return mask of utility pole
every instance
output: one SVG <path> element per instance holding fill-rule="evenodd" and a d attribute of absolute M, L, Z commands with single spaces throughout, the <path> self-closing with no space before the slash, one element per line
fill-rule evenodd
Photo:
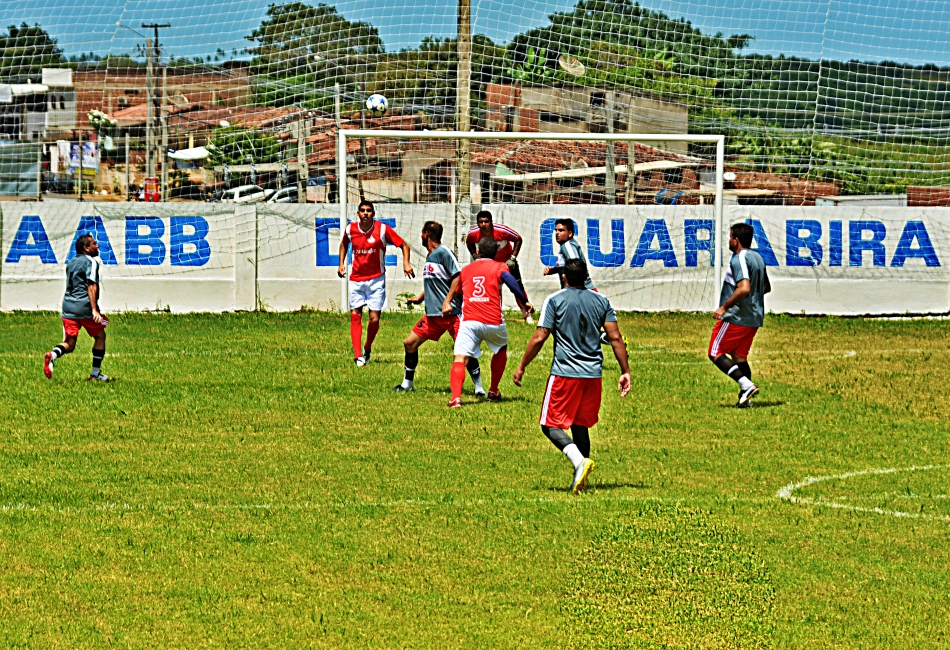
<path fill-rule="evenodd" d="M 608 140 L 606 144 L 606 149 L 605 164 L 606 168 L 605 181 L 605 198 L 607 204 L 612 205 L 616 203 L 616 189 L 614 141 Z M 614 96 L 612 91 L 608 90 L 605 94 L 605 102 L 607 131 L 610 135 L 614 133 Z M 632 147 L 632 142 L 627 144 Z"/>
<path fill-rule="evenodd" d="M 161 65 L 160 58 L 159 29 L 172 27 L 170 23 L 142 23 L 141 28 L 154 30 L 154 39 L 146 39 L 146 46 L 148 55 L 147 80 L 148 105 L 146 129 L 147 169 L 147 176 L 154 177 L 156 173 L 157 156 L 155 150 L 157 146 L 155 140 L 154 125 L 157 109 L 160 109 L 159 100 L 155 91 L 155 73 L 154 66 Z"/>
<path fill-rule="evenodd" d="M 471 0 L 458 0 L 458 28 L 457 33 L 458 65 L 457 88 L 457 111 L 456 130 L 466 132 L 471 131 L 471 96 L 470 92 L 472 43 L 471 42 Z M 455 236 L 453 240 L 453 250 L 458 255 L 459 223 L 471 221 L 471 140 L 461 139 L 457 143 L 456 175 L 457 179 Z"/>
<path fill-rule="evenodd" d="M 152 131 L 154 115 L 154 102 L 153 98 L 154 92 L 154 67 L 153 58 L 154 52 L 152 39 L 146 38 L 147 64 L 146 71 L 147 111 L 146 122 L 146 168 L 145 177 L 154 177 L 153 158 Z"/>
<path fill-rule="evenodd" d="M 78 201 L 83 202 L 83 135 L 82 130 L 80 127 L 78 142 L 78 165 L 79 187 L 79 196 Z"/>
<path fill-rule="evenodd" d="M 130 202 L 130 197 L 131 187 L 130 183 L 131 175 L 130 171 L 131 167 L 130 152 L 130 138 L 128 130 L 125 135 L 125 161 L 126 183 L 126 202 Z"/>
<path fill-rule="evenodd" d="M 167 158 L 168 146 L 167 109 L 167 68 L 163 66 L 162 74 L 161 108 L 160 117 L 161 139 L 161 149 L 159 159 L 161 163 L 161 201 L 164 202 L 168 200 L 168 156 Z"/>

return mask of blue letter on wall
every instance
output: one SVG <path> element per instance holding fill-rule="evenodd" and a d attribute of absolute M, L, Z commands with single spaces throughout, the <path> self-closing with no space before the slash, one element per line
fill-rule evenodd
<path fill-rule="evenodd" d="M 677 267 L 678 265 L 672 243 L 665 220 L 661 219 L 648 219 L 641 235 L 630 266 L 635 267 L 643 267 L 646 260 L 663 261 L 665 267 Z M 659 249 L 650 248 L 655 237 L 658 241 Z"/>
<path fill-rule="evenodd" d="M 592 267 L 609 268 L 622 266 L 625 258 L 624 223 L 622 219 L 611 219 L 611 253 L 603 253 L 602 249 L 599 224 L 599 219 L 589 218 L 587 222 L 588 258 Z"/>
<path fill-rule="evenodd" d="M 81 235 L 91 234 L 99 245 L 99 254 L 102 264 L 107 265 L 117 265 L 117 260 L 106 231 L 101 216 L 82 216 L 69 250 L 66 261 L 68 262 L 76 255 L 75 248 L 76 241 Z"/>
<path fill-rule="evenodd" d="M 835 220 L 829 222 L 829 265 L 833 267 L 838 267 L 842 266 L 843 236 L 842 222 Z"/>
<path fill-rule="evenodd" d="M 126 221 L 126 265 L 159 265 L 164 262 L 166 251 L 165 245 L 161 240 L 165 230 L 163 221 L 156 217 L 137 217 L 127 216 Z M 139 232 L 142 227 L 147 228 L 147 232 L 143 234 Z M 148 252 L 142 253 L 142 247 L 148 247 Z"/>
<path fill-rule="evenodd" d="M 786 224 L 786 265 L 790 267 L 811 266 L 819 266 L 823 258 L 823 251 L 820 241 L 822 230 L 821 223 L 815 220 L 788 220 Z M 808 250 L 808 255 L 802 256 L 800 251 L 804 248 Z M 807 235 L 803 236 L 801 231 L 806 231 Z"/>
<path fill-rule="evenodd" d="M 872 251 L 873 266 L 886 266 L 885 248 L 883 242 L 886 235 L 886 227 L 882 222 L 874 221 L 849 221 L 849 266 L 858 267 L 862 266 L 862 255 L 865 250 Z M 872 238 L 867 240 L 863 239 L 863 232 L 871 232 Z"/>
<path fill-rule="evenodd" d="M 554 246 L 555 218 L 550 218 L 543 221 L 540 226 L 540 260 L 542 265 L 552 267 L 557 265 L 557 253 L 554 252 Z"/>
<path fill-rule="evenodd" d="M 686 265 L 688 267 L 696 267 L 698 264 L 698 251 L 708 251 L 710 254 L 710 266 L 714 266 L 715 262 L 715 252 L 712 245 L 714 224 L 714 220 L 698 219 L 686 219 L 684 228 Z M 705 231 L 709 234 L 708 238 L 703 239 L 699 239 L 697 235 L 699 231 Z"/>
<path fill-rule="evenodd" d="M 907 258 L 923 258 L 927 267 L 939 267 L 940 263 L 923 222 L 919 221 L 909 221 L 905 225 L 891 264 L 892 267 L 902 267 Z M 918 248 L 911 248 L 915 239 L 918 243 Z"/>
<path fill-rule="evenodd" d="M 23 217 L 15 234 L 5 263 L 18 263 L 22 257 L 37 256 L 43 264 L 56 264 L 57 260 L 40 217 L 31 215 Z"/>
<path fill-rule="evenodd" d="M 747 219 L 746 222 L 753 227 L 753 234 L 754 246 L 749 250 L 754 250 L 760 255 L 767 266 L 779 266 L 777 258 L 760 221 L 753 219 Z"/>
<path fill-rule="evenodd" d="M 208 222 L 200 216 L 182 216 L 170 218 L 170 261 L 172 266 L 204 266 L 211 259 L 211 247 L 206 238 L 209 232 Z M 186 247 L 194 247 L 194 250 L 186 250 Z"/>
<path fill-rule="evenodd" d="M 339 266 L 339 254 L 330 254 L 330 241 L 329 230 L 339 230 L 340 218 L 315 218 L 316 244 L 316 265 L 337 267 Z"/>

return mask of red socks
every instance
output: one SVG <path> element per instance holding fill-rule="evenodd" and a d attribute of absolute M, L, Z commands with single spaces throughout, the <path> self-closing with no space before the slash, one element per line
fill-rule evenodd
<path fill-rule="evenodd" d="M 491 370 L 491 379 L 489 391 L 495 393 L 499 392 L 499 385 L 506 367 L 508 358 L 506 349 L 497 353 L 492 357 L 490 366 Z"/>
<path fill-rule="evenodd" d="M 379 330 L 380 324 L 380 320 L 373 321 L 372 319 L 368 322 L 367 331 L 367 335 L 365 345 L 364 347 L 368 350 L 371 350 L 373 342 Z"/>
<path fill-rule="evenodd" d="M 454 362 L 451 369 L 450 376 L 450 385 L 453 399 L 459 398 L 461 397 L 466 371 L 465 363 L 461 362 Z"/>
<path fill-rule="evenodd" d="M 361 313 L 357 312 L 351 312 L 350 335 L 354 353 L 354 358 L 358 358 L 362 356 L 362 332 Z"/>

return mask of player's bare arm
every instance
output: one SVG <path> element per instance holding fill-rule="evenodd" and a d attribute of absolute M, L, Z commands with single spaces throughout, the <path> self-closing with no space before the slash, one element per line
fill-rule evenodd
<path fill-rule="evenodd" d="M 453 308 L 452 303 L 458 291 L 460 282 L 460 275 L 456 275 L 452 280 L 444 301 L 442 307 L 443 316 L 447 316 L 451 315 Z"/>
<path fill-rule="evenodd" d="M 513 381 L 515 385 L 520 387 L 527 367 L 536 357 L 543 347 L 544 343 L 552 331 L 546 328 L 538 327 L 527 344 L 525 351 L 517 369 L 515 371 L 513 377 Z"/>
<path fill-rule="evenodd" d="M 631 388 L 631 380 L 627 349 L 623 342 L 621 333 L 617 322 L 607 322 L 603 325 L 615 357 L 620 365 L 621 374 L 618 380 L 618 391 L 623 398 L 628 394 Z"/>
<path fill-rule="evenodd" d="M 406 303 L 412 305 L 421 304 L 424 302 L 425 294 L 424 290 L 414 297 L 407 298 Z"/>
<path fill-rule="evenodd" d="M 344 234 L 339 247 L 339 259 L 338 276 L 343 279 L 346 275 L 346 267 L 345 263 L 347 251 L 350 242 L 348 236 Z"/>
<path fill-rule="evenodd" d="M 751 284 L 749 280 L 745 279 L 739 281 L 732 296 L 713 312 L 714 317 L 718 320 L 722 319 L 728 310 L 738 304 L 750 294 L 751 288 Z"/>
<path fill-rule="evenodd" d="M 92 311 L 93 319 L 96 324 L 101 324 L 103 321 L 103 317 L 99 309 L 97 300 L 98 296 L 98 284 L 90 283 L 87 287 L 87 291 L 89 298 Z"/>
<path fill-rule="evenodd" d="M 410 256 L 411 252 L 410 248 L 408 244 L 404 242 L 401 247 L 403 254 L 403 268 L 405 276 L 409 278 L 414 278 L 415 276 L 414 271 L 410 263 Z"/>
<path fill-rule="evenodd" d="M 470 253 L 473 258 L 477 258 L 476 244 L 466 237 L 465 242 L 466 246 Z"/>
<path fill-rule="evenodd" d="M 523 244 L 523 238 L 519 236 L 516 241 L 512 242 L 512 258 L 516 258 L 519 254 Z"/>

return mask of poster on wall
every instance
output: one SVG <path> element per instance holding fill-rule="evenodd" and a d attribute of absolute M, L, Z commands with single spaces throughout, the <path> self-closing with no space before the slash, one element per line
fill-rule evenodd
<path fill-rule="evenodd" d="M 82 142 L 82 165 L 84 170 L 93 170 L 98 171 L 98 152 L 97 148 L 98 146 L 96 142 Z M 74 169 L 79 167 L 79 142 L 71 142 L 69 154 L 69 166 Z"/>

